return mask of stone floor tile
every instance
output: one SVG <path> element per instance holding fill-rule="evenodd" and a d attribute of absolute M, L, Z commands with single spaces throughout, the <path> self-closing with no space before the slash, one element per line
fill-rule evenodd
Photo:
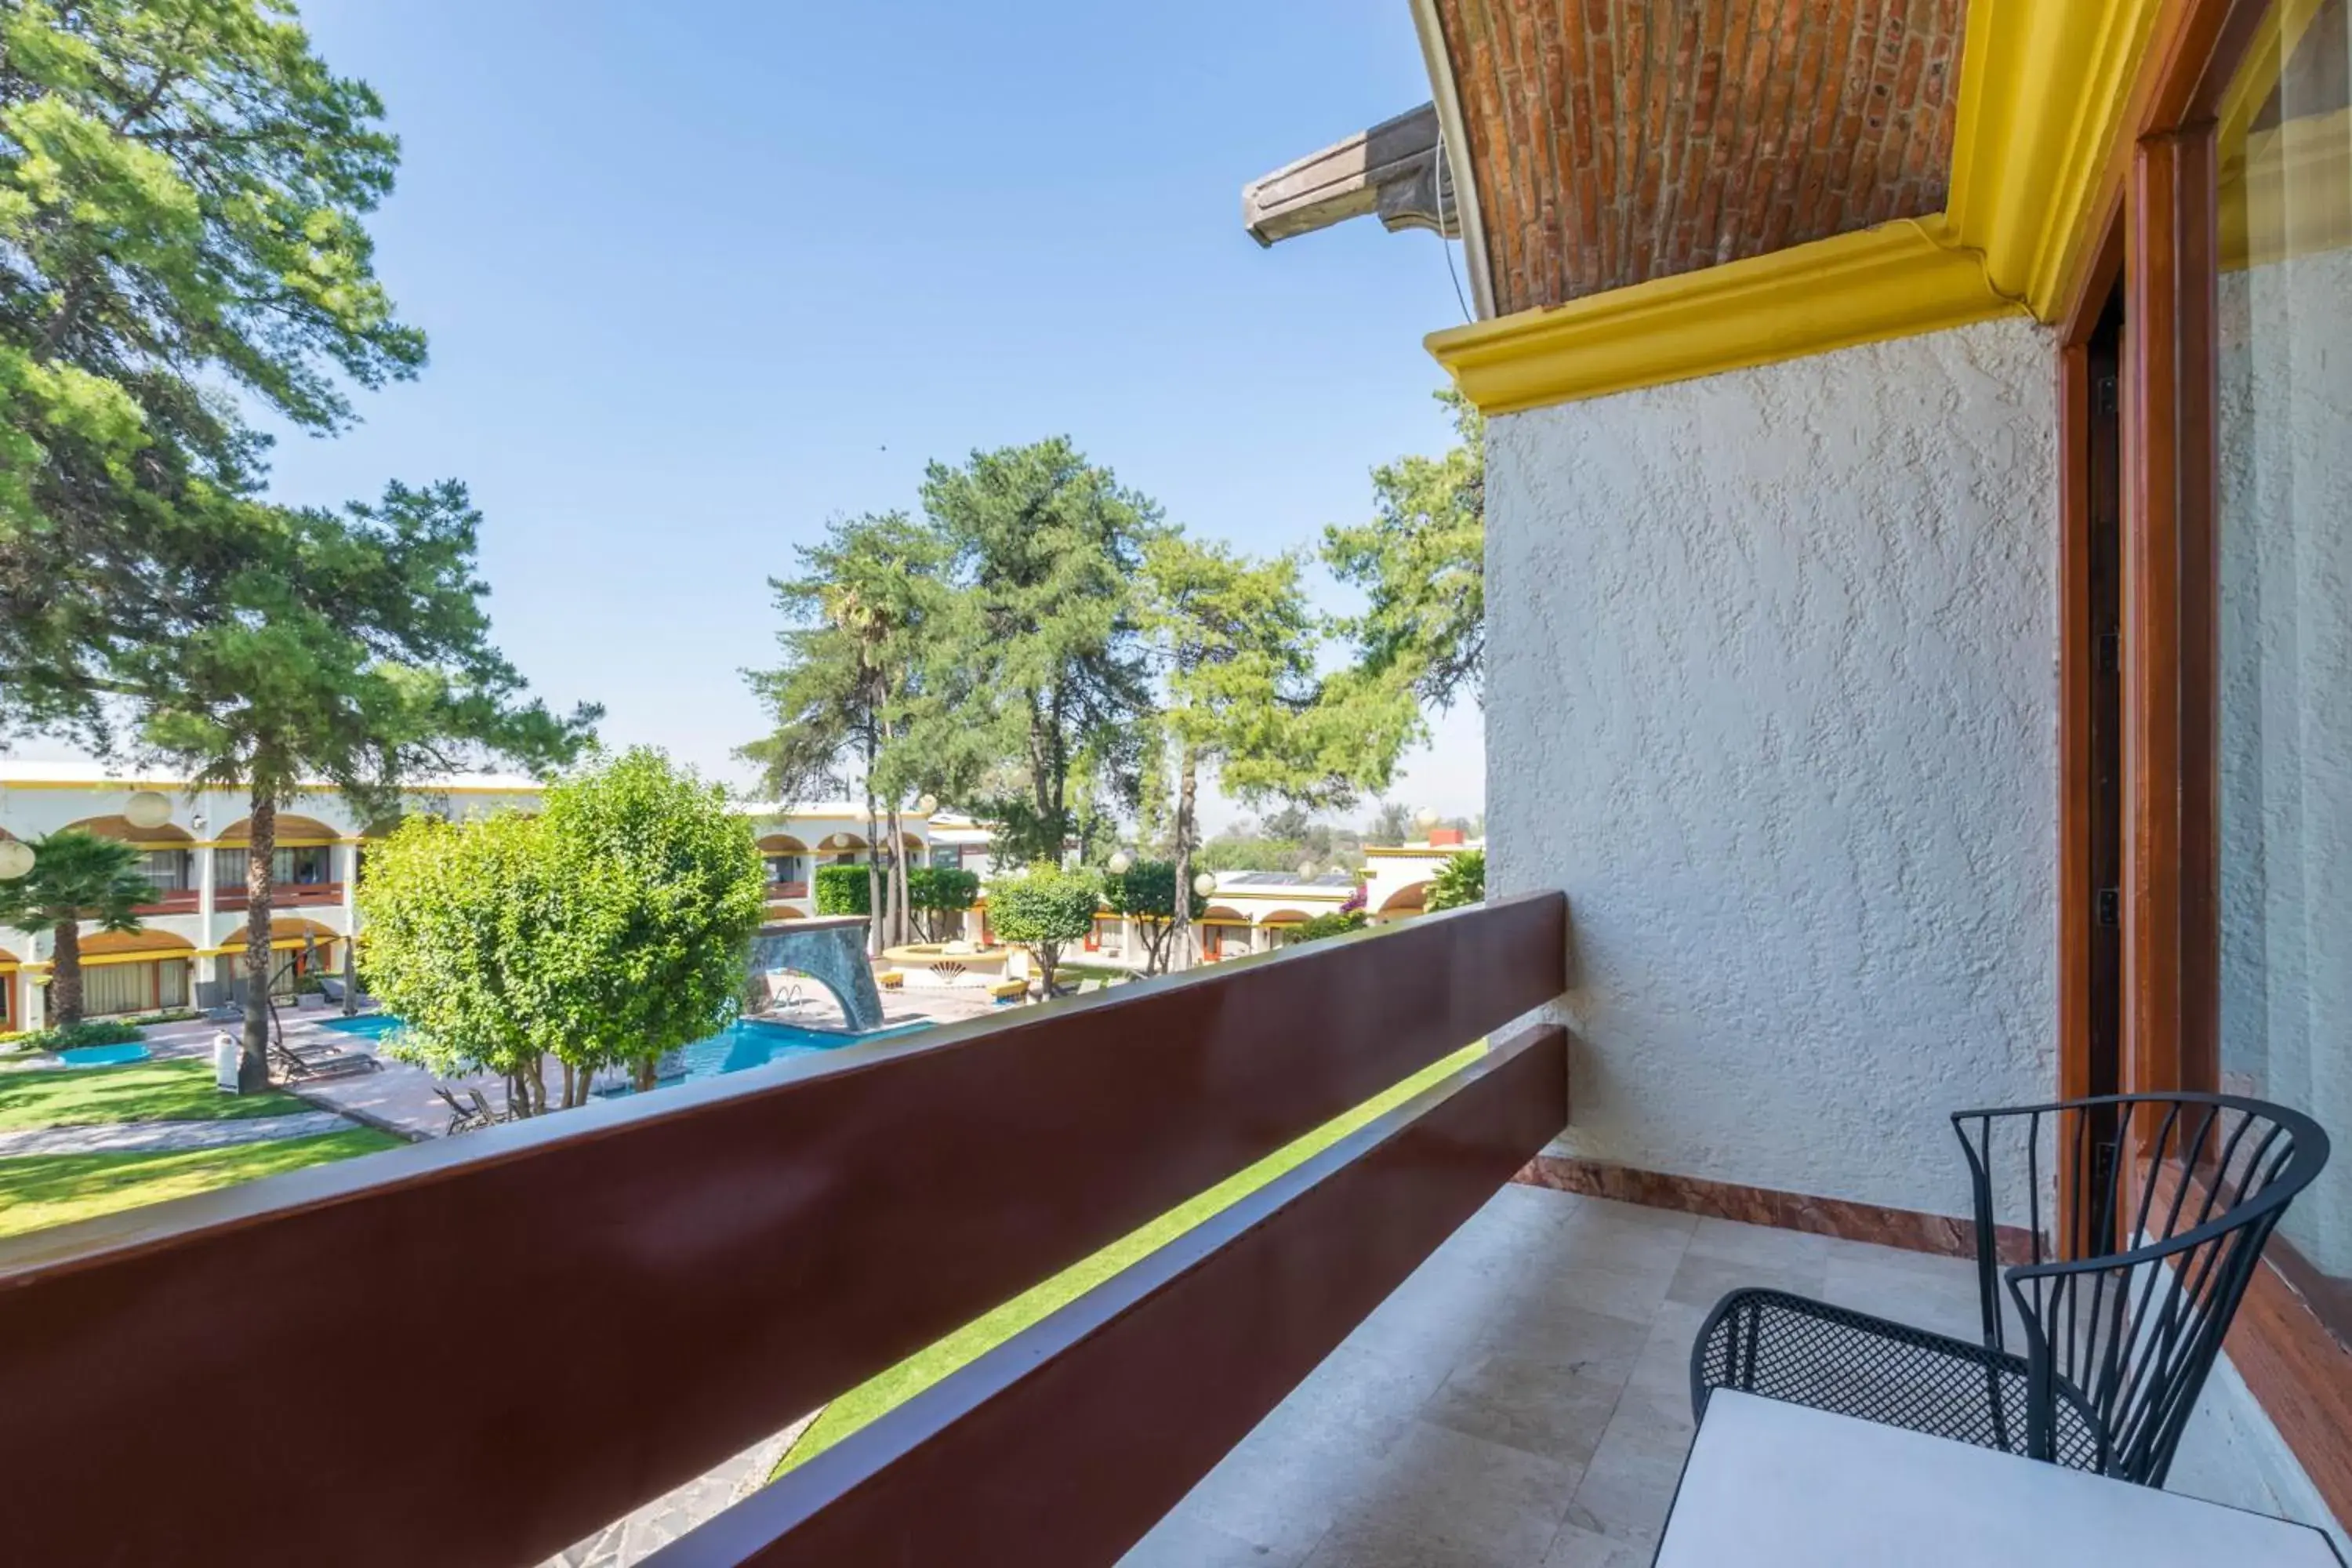
<path fill-rule="evenodd" d="M 1562 1360 L 1547 1355 L 1475 1354 L 1460 1364 L 1423 1407 L 1420 1418 L 1450 1430 L 1580 1467 L 1590 1459 L 1615 1410 L 1631 1359 L 1614 1364 Z"/>
<path fill-rule="evenodd" d="M 1564 1522 L 1591 1532 L 1626 1542 L 1654 1543 L 1662 1527 L 1679 1480 L 1691 1434 L 1687 1425 L 1677 1426 L 1660 1420 L 1655 1410 L 1643 1401 L 1622 1402 L 1582 1477 Z"/>
<path fill-rule="evenodd" d="M 1809 1267 L 1815 1262 L 1826 1262 L 1835 1244 L 1832 1237 L 1739 1222 L 1715 1216 L 1698 1217 L 1689 1240 L 1690 1251 L 1738 1262 L 1781 1269 Z"/>
<path fill-rule="evenodd" d="M 1728 1259 L 1694 1247 L 1684 1258 L 1665 1293 L 1665 1300 L 1709 1308 L 1732 1289 L 1753 1287 L 1771 1289 L 1811 1297 L 1821 1295 L 1828 1271 L 1826 1255 L 1805 1256 L 1801 1250 L 1781 1260 Z"/>
<path fill-rule="evenodd" d="M 1632 1542 L 1592 1531 L 1571 1523 L 1561 1526 L 1541 1564 L 1541 1568 L 1650 1568 L 1654 1547 L 1647 1542 Z"/>
<path fill-rule="evenodd" d="M 1312 1549 L 1285 1548 L 1263 1544 L 1228 1531 L 1181 1505 L 1119 1560 L 1119 1568 L 1298 1568 Z"/>
<path fill-rule="evenodd" d="M 1373 1502 L 1383 1479 L 1383 1450 L 1376 1450 L 1344 1434 L 1335 1437 L 1278 1409 L 1202 1479 L 1179 1507 L 1202 1522 L 1265 1550 L 1269 1556 L 1307 1554 L 1338 1520 L 1358 1517 Z"/>
<path fill-rule="evenodd" d="M 1332 1530 L 1303 1568 L 1528 1568 L 1528 1560 L 1496 1554 L 1492 1550 L 1474 1543 L 1396 1525 L 1382 1526 L 1352 1521 Z"/>
<path fill-rule="evenodd" d="M 1819 1296 L 1832 1303 L 1972 1342 L 1981 1339 L 1983 1320 L 1973 1266 L 1948 1259 L 1957 1267 L 1942 1271 L 1927 1271 L 1906 1262 L 1843 1251 L 1830 1259 Z"/>
<path fill-rule="evenodd" d="M 1346 1437 L 1374 1452 L 1383 1451 L 1400 1430 L 1447 1381 L 1451 1363 L 1439 1354 L 1408 1354 L 1376 1336 L 1352 1339 L 1341 1345 L 1286 1397 L 1277 1413 L 1283 1420 L 1328 1438 Z"/>
<path fill-rule="evenodd" d="M 1580 1468 L 1424 1422 L 1413 1422 L 1384 1455 L 1373 1493 L 1336 1522 L 1370 1535 L 1416 1536 L 1468 1552 L 1521 1564 L 1538 1563 L 1567 1512 L 1580 1477 Z"/>

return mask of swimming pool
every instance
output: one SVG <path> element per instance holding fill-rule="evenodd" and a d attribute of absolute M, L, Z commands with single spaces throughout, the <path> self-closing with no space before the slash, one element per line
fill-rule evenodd
<path fill-rule="evenodd" d="M 742 1019 L 719 1034 L 681 1048 L 663 1058 L 662 1085 L 699 1079 L 748 1069 L 776 1060 L 832 1050 L 856 1043 L 900 1036 L 931 1026 L 928 1020 L 902 1024 L 859 1036 L 814 1029 L 766 1019 Z M 400 1019 L 385 1013 L 321 1021 L 321 1027 L 379 1040 L 404 1027 Z M 605 1095 L 632 1092 L 626 1085 L 618 1085 L 597 1090 Z"/>

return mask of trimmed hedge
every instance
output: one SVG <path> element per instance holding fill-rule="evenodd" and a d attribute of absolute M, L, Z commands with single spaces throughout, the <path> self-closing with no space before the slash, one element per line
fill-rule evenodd
<path fill-rule="evenodd" d="M 824 915 L 870 915 L 869 868 L 864 865 L 829 865 L 817 867 L 812 883 L 817 912 Z"/>
<path fill-rule="evenodd" d="M 125 1020 L 93 1020 L 67 1026 L 0 1035 L 0 1047 L 46 1051 L 134 1043 L 142 1038 L 139 1026 Z"/>
<path fill-rule="evenodd" d="M 909 905 L 916 910 L 932 913 L 960 912 L 971 908 L 978 899 L 980 879 L 977 872 L 910 866 L 906 871 Z M 866 865 L 836 866 L 817 867 L 813 887 L 818 913 L 825 915 L 870 915 L 868 868 Z"/>

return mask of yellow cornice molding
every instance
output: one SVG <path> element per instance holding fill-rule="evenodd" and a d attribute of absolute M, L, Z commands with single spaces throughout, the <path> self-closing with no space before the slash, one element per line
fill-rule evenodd
<path fill-rule="evenodd" d="M 2097 249 L 2092 221 L 2111 194 L 2136 80 L 2165 0 L 1971 0 L 1968 9 L 1947 214 L 1815 242 L 1431 335 L 1427 346 L 1481 411 L 1495 415 L 1687 379 L 2021 312 L 2053 321 Z M 2273 0 L 2289 26 L 2316 0 Z"/>
<path fill-rule="evenodd" d="M 1969 0 L 1947 211 L 1957 242 L 1981 252 L 1991 285 L 2002 295 L 2025 300 L 2044 321 L 2053 319 L 2097 245 L 2089 222 L 2117 172 L 2114 157 L 2137 73 L 2164 0 Z"/>
<path fill-rule="evenodd" d="M 1433 334 L 1426 346 L 1483 413 L 1500 414 L 1693 378 L 2025 312 L 2022 306 L 1992 288 L 1980 256 L 1954 243 L 1940 218 L 1898 222 Z"/>

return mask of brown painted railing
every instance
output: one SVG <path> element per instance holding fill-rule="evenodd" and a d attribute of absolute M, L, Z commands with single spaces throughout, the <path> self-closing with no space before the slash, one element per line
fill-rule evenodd
<path fill-rule="evenodd" d="M 768 884 L 767 894 L 771 900 L 784 899 L 799 899 L 807 897 L 808 886 L 804 880 L 772 881 Z"/>
<path fill-rule="evenodd" d="M 271 893 L 271 905 L 276 909 L 340 905 L 344 900 L 344 884 L 338 882 L 332 883 L 274 884 Z M 249 898 L 245 887 L 219 889 L 215 894 L 215 909 L 222 912 L 247 908 Z"/>
<path fill-rule="evenodd" d="M 1470 910 L 898 1041 L 877 1043 L 0 1243 L 0 1538 L 13 1562 L 515 1565 L 556 1552 L 1448 1052 L 1536 1008 L 1563 989 L 1566 910 L 1554 894 Z M 1566 1110 L 1563 1037 L 1534 1030 L 1095 1291 L 670 1550 L 673 1563 L 982 1561 L 1108 1563 L 1559 1124 Z"/>

